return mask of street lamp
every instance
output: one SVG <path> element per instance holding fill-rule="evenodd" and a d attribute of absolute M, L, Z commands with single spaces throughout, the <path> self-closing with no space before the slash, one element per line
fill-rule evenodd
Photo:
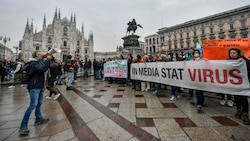
<path fill-rule="evenodd" d="M 12 47 L 16 49 L 16 60 L 18 58 L 18 54 L 17 49 L 20 48 L 16 46 Z"/>
<path fill-rule="evenodd" d="M 162 43 L 161 50 L 161 52 L 164 53 L 165 51 L 165 47 Z"/>
<path fill-rule="evenodd" d="M 6 59 L 5 52 L 6 48 L 6 44 L 9 40 L 10 42 L 10 37 L 7 37 L 3 36 L 5 37 L 1 36 L 0 39 L 1 40 L 3 40 L 4 44 L 4 59 Z"/>

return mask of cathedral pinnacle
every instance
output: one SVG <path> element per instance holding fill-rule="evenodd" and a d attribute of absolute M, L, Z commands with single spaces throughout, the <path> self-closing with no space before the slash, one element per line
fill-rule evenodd
<path fill-rule="evenodd" d="M 76 19 L 75 14 L 74 12 L 74 23 L 76 23 Z"/>
<path fill-rule="evenodd" d="M 46 14 L 44 14 L 43 25 L 44 30 L 46 27 Z"/>
<path fill-rule="evenodd" d="M 54 17 L 54 20 L 58 19 L 57 18 L 57 7 L 56 9 Z"/>
<path fill-rule="evenodd" d="M 60 21 L 60 7 L 59 10 L 58 18 Z"/>

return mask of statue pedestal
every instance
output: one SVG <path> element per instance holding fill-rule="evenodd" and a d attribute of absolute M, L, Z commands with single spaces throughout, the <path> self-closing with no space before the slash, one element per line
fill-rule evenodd
<path fill-rule="evenodd" d="M 137 55 L 138 54 L 142 55 L 144 54 L 143 49 L 142 50 L 139 46 L 139 40 L 138 40 L 140 36 L 136 35 L 130 35 L 126 36 L 122 38 L 124 41 L 123 46 L 125 51 L 122 52 L 127 52 L 131 53 L 133 57 Z"/>

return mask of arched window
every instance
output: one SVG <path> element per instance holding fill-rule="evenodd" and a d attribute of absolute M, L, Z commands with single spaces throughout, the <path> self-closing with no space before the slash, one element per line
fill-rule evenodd
<path fill-rule="evenodd" d="M 64 47 L 68 46 L 67 45 L 67 41 L 64 41 Z"/>
<path fill-rule="evenodd" d="M 89 53 L 88 52 L 87 48 L 86 50 L 85 48 L 85 54 Z"/>
<path fill-rule="evenodd" d="M 80 45 L 80 41 L 78 39 L 77 44 L 78 47 Z"/>
<path fill-rule="evenodd" d="M 48 47 L 48 52 L 51 48 L 52 47 Z"/>
<path fill-rule="evenodd" d="M 67 27 L 64 27 L 63 30 L 63 35 L 66 36 L 68 35 L 68 31 Z"/>
<path fill-rule="evenodd" d="M 40 50 L 39 49 L 39 46 L 36 46 L 36 51 Z"/>
<path fill-rule="evenodd" d="M 48 43 L 52 43 L 52 38 L 50 37 L 48 37 Z"/>

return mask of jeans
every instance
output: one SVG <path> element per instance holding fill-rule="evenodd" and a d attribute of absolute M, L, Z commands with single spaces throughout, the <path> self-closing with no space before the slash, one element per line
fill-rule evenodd
<path fill-rule="evenodd" d="M 74 79 L 74 72 L 67 72 L 66 77 L 67 77 L 66 80 L 67 78 L 66 85 L 67 87 L 71 87 L 72 83 Z"/>
<path fill-rule="evenodd" d="M 2 79 L 1 81 L 2 77 L 0 74 L 0 87 L 1 89 L 1 85 Z"/>
<path fill-rule="evenodd" d="M 161 90 L 161 84 L 159 83 L 155 83 L 155 91 L 158 92 Z"/>
<path fill-rule="evenodd" d="M 100 71 L 99 70 L 95 70 L 96 75 L 95 73 L 95 75 L 96 79 L 100 79 Z"/>
<path fill-rule="evenodd" d="M 44 88 L 38 88 L 36 89 L 32 89 L 29 91 L 30 97 L 30 104 L 25 113 L 23 119 L 21 123 L 21 127 L 27 127 L 31 113 L 32 113 L 33 109 L 35 109 L 35 113 L 36 121 L 41 120 L 43 117 L 41 111 L 41 107 L 43 100 L 44 92 Z"/>
<path fill-rule="evenodd" d="M 176 96 L 176 92 L 177 88 L 176 86 L 171 86 L 171 94 L 172 96 Z"/>
<path fill-rule="evenodd" d="M 56 84 L 61 84 L 62 79 L 62 75 L 58 75 L 57 77 Z"/>
<path fill-rule="evenodd" d="M 83 77 L 88 77 L 88 69 L 86 69 L 88 68 L 84 69 L 84 73 Z"/>

